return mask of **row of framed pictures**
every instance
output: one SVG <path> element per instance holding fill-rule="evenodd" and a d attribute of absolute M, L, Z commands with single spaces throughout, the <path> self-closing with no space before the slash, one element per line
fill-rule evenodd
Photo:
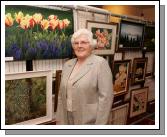
<path fill-rule="evenodd" d="M 142 87 L 144 88 L 139 88 L 131 90 L 131 97 L 130 102 L 118 106 L 113 108 L 112 109 L 110 117 L 109 124 L 116 125 L 126 125 L 127 123 L 127 119 L 129 118 L 133 118 L 142 114 L 146 112 L 147 110 L 148 94 L 149 87 Z"/>
<path fill-rule="evenodd" d="M 86 25 L 88 29 L 92 31 L 94 39 L 97 39 L 97 43 L 98 43 L 94 51 L 95 54 L 101 55 L 110 54 L 114 54 L 115 51 L 118 52 L 133 50 L 138 50 L 153 51 L 155 50 L 155 26 L 153 25 L 148 25 L 144 23 L 131 21 L 127 20 L 121 20 L 119 24 L 117 23 L 110 22 L 110 23 L 99 22 L 91 21 L 87 20 Z"/>
<path fill-rule="evenodd" d="M 116 96 L 120 95 L 125 94 L 128 92 L 129 86 L 129 82 L 132 85 L 140 84 L 144 82 L 145 81 L 146 71 L 147 64 L 148 58 L 134 58 L 133 61 L 132 72 L 131 69 L 131 60 L 125 60 L 113 61 L 112 66 L 113 79 L 113 83 L 114 95 Z"/>

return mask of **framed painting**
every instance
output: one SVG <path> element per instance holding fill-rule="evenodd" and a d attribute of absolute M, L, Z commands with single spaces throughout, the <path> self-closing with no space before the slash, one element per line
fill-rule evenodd
<path fill-rule="evenodd" d="M 5 76 L 5 116 L 4 120 L 5 126 L 16 125 L 35 125 L 43 123 L 52 119 L 52 105 L 49 104 L 52 104 L 52 71 L 39 71 L 37 72 L 27 72 L 23 73 L 7 74 Z"/>
<path fill-rule="evenodd" d="M 147 25 L 146 27 L 145 25 L 144 37 L 144 41 L 143 46 L 147 49 L 145 50 L 149 52 L 150 51 L 155 51 L 155 26 L 153 25 Z"/>
<path fill-rule="evenodd" d="M 146 70 L 148 58 L 134 58 L 133 63 L 132 71 L 133 71 L 132 81 L 132 85 L 144 82 L 145 80 Z"/>
<path fill-rule="evenodd" d="M 144 88 L 133 89 L 131 92 L 131 96 L 130 107 L 130 118 L 136 116 L 145 112 L 146 112 L 147 103 L 148 93 L 149 88 L 148 87 L 144 87 Z"/>
<path fill-rule="evenodd" d="M 117 25 L 118 27 L 117 23 L 107 23 L 101 22 L 89 21 L 88 19 L 86 27 L 91 31 L 92 31 L 93 34 L 93 38 L 97 40 L 97 44 L 93 52 L 95 54 L 101 55 L 110 54 L 114 54 L 115 50 L 116 41 L 117 29 Z"/>
<path fill-rule="evenodd" d="M 131 60 L 122 60 L 118 61 L 115 61 L 114 60 L 112 69 L 113 77 L 113 82 L 114 96 L 116 96 L 124 94 L 128 92 L 129 84 L 128 85 L 129 81 L 129 76 L 131 64 Z"/>
<path fill-rule="evenodd" d="M 142 48 L 143 44 L 144 30 L 144 26 L 146 26 L 142 23 L 129 21 L 127 20 L 121 20 L 119 26 L 119 38 L 117 46 L 116 51 L 120 51 L 133 50 L 138 50 Z"/>
<path fill-rule="evenodd" d="M 54 8 L 54 10 L 52 6 L 24 5 L 5 5 L 5 37 L 4 42 L 5 40 L 5 57 L 10 57 L 14 60 L 24 60 L 47 59 L 61 59 L 68 58 L 72 57 L 72 53 L 71 36 L 73 33 L 73 11 L 71 10 L 66 11 Z M 24 22 L 27 22 L 26 26 Z M 42 8 L 45 6 L 46 8 Z"/>
<path fill-rule="evenodd" d="M 129 110 L 129 103 L 125 103 L 127 104 L 124 104 L 120 106 L 113 108 L 112 109 L 109 122 L 110 125 L 126 125 L 127 121 L 128 114 Z"/>
<path fill-rule="evenodd" d="M 57 111 L 58 97 L 59 90 L 60 86 L 61 78 L 62 70 L 56 70 L 56 75 L 55 88 L 55 96 L 54 109 L 55 113 Z"/>

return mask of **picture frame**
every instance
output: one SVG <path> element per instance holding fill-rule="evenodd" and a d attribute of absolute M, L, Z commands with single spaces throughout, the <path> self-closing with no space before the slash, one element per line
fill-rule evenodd
<path fill-rule="evenodd" d="M 129 84 L 129 77 L 131 65 L 131 60 L 120 60 L 118 61 L 114 61 L 113 64 L 112 68 L 113 78 L 113 84 L 114 96 L 123 95 L 121 94 L 126 94 L 128 92 Z"/>
<path fill-rule="evenodd" d="M 121 20 L 119 24 L 119 36 L 118 43 L 116 49 L 116 51 L 125 51 L 134 50 L 138 50 L 142 49 L 143 44 L 144 32 L 144 28 L 145 24 L 140 22 L 136 22 L 128 20 Z"/>
<path fill-rule="evenodd" d="M 131 94 L 130 107 L 130 112 L 129 117 L 131 118 L 139 115 L 145 112 L 146 112 L 147 107 L 148 93 L 149 87 L 142 87 L 144 88 L 139 88 L 131 90 Z"/>
<path fill-rule="evenodd" d="M 139 84 L 139 83 L 143 83 L 145 81 L 146 71 L 147 64 L 148 60 L 147 56 L 146 58 L 134 58 L 133 62 L 132 73 L 132 85 Z"/>
<path fill-rule="evenodd" d="M 113 108 L 112 109 L 110 116 L 109 123 L 111 125 L 126 125 L 127 124 L 127 120 L 129 109 L 129 103 L 127 103 Z"/>
<path fill-rule="evenodd" d="M 74 32 L 73 15 L 73 11 L 71 10 L 66 11 L 62 10 L 53 9 L 53 7 L 51 6 L 47 6 L 47 8 L 43 8 L 43 6 L 37 5 L 39 6 L 31 5 L 33 6 L 27 5 L 5 5 L 5 13 L 6 15 L 11 14 L 11 17 L 13 21 L 13 24 L 8 24 L 7 25 L 5 21 L 5 40 L 4 38 L 5 44 L 5 57 L 9 57 L 16 61 L 28 60 L 51 59 L 63 59 L 72 57 L 72 51 L 71 37 Z M 56 21 L 61 20 L 62 22 L 65 18 L 67 22 L 68 20 L 68 25 L 63 25 L 63 28 L 64 32 L 63 33 L 59 33 L 57 32 L 61 30 L 57 28 L 59 27 L 54 28 L 53 24 L 55 23 L 51 22 L 49 27 L 42 27 L 43 25 L 43 19 L 48 22 L 54 17 L 55 22 Z M 22 27 L 20 24 L 22 18 L 26 19 L 28 18 L 24 18 L 28 15 L 32 17 L 32 21 L 31 21 L 33 25 L 28 24 L 25 28 L 24 24 Z M 37 14 L 38 16 L 38 20 L 37 22 L 34 18 Z M 27 19 L 26 22 L 30 22 Z"/>
<path fill-rule="evenodd" d="M 60 86 L 61 78 L 62 70 L 56 70 L 56 75 L 55 88 L 55 95 L 54 108 L 54 112 L 56 112 L 57 111 L 58 99 L 59 90 Z"/>
<path fill-rule="evenodd" d="M 117 28 L 118 24 L 116 23 L 111 22 L 109 23 L 100 22 L 87 20 L 86 25 L 87 29 L 91 31 L 93 34 L 93 38 L 97 40 L 97 44 L 94 50 L 93 51 L 94 54 L 100 55 L 113 54 L 115 53 L 115 49 L 117 36 Z"/>
<path fill-rule="evenodd" d="M 145 26 L 144 35 L 144 39 L 143 46 L 146 50 L 148 52 L 155 52 L 155 26 L 153 25 L 147 25 Z"/>
<path fill-rule="evenodd" d="M 14 73 L 6 74 L 5 77 L 5 97 L 4 95 L 5 100 L 5 104 L 4 108 L 5 108 L 4 122 L 4 126 L 8 128 L 9 126 L 16 125 L 34 125 L 41 124 L 50 120 L 52 120 L 53 115 L 52 110 L 52 99 L 52 72 L 53 71 L 50 70 L 46 71 L 40 71 L 36 72 L 34 71 L 18 73 Z"/>

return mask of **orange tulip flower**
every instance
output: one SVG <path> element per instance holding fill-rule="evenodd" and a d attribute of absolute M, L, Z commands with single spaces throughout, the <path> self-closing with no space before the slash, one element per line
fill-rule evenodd
<path fill-rule="evenodd" d="M 49 21 L 49 25 L 50 29 L 55 30 L 59 23 L 59 22 L 58 18 L 57 20 L 53 19 Z"/>
<path fill-rule="evenodd" d="M 70 23 L 71 22 L 67 19 L 63 19 L 64 27 L 68 27 Z"/>
<path fill-rule="evenodd" d="M 60 19 L 58 23 L 58 27 L 61 31 L 64 27 L 64 22 L 61 20 Z"/>
<path fill-rule="evenodd" d="M 29 28 L 30 24 L 29 20 L 25 18 L 22 18 L 20 22 L 20 27 L 25 30 L 27 30 Z"/>
<path fill-rule="evenodd" d="M 27 15 L 23 18 L 29 22 L 29 27 L 32 28 L 34 27 L 35 23 L 34 19 L 33 18 L 33 17 L 28 14 L 25 14 Z"/>
<path fill-rule="evenodd" d="M 41 22 L 41 28 L 44 30 L 48 29 L 49 25 L 49 21 L 45 19 L 44 18 Z"/>
<path fill-rule="evenodd" d="M 35 13 L 33 16 L 33 18 L 36 24 L 39 24 L 43 18 L 42 14 L 40 13 Z"/>
<path fill-rule="evenodd" d="M 16 22 L 20 24 L 21 19 L 25 16 L 24 15 L 21 11 L 17 13 L 15 13 L 15 18 Z"/>
<path fill-rule="evenodd" d="M 10 13 L 9 13 L 5 15 L 5 24 L 8 28 L 9 27 L 13 25 L 13 19 Z"/>
<path fill-rule="evenodd" d="M 57 16 L 55 15 L 51 15 L 47 18 L 50 20 L 55 19 L 53 20 L 57 20 Z"/>

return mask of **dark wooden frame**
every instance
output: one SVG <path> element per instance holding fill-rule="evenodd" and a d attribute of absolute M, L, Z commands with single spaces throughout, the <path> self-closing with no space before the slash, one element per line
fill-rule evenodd
<path fill-rule="evenodd" d="M 149 87 L 142 87 L 144 88 L 139 88 L 131 90 L 131 95 L 130 106 L 129 117 L 131 118 L 137 116 L 146 112 L 147 110 L 148 95 L 148 93 Z M 140 110 L 136 110 L 136 112 L 134 112 L 134 107 L 135 107 L 136 107 L 135 109 L 141 109 L 137 106 L 139 103 L 140 106 L 142 102 L 143 103 L 144 103 L 142 107 L 144 107 L 139 111 Z M 145 99 L 144 97 L 142 101 L 141 98 L 142 100 L 141 96 L 135 97 L 135 95 L 140 94 L 140 96 L 143 92 Z M 134 100 L 138 101 L 138 103 L 137 103 L 136 104 L 136 106 L 134 106 L 135 104 L 134 104 Z"/>
<path fill-rule="evenodd" d="M 61 78 L 62 70 L 56 70 L 56 74 L 55 87 L 55 95 L 54 108 L 54 112 L 56 112 L 57 111 L 58 99 L 59 90 L 60 86 Z"/>
<path fill-rule="evenodd" d="M 144 30 L 145 23 L 144 25 L 144 23 L 136 22 L 128 20 L 121 20 L 119 24 L 119 38 L 117 43 L 116 50 L 118 52 L 133 50 L 141 50 L 143 46 Z M 133 43 L 134 45 L 138 45 L 134 47 L 128 46 L 123 46 L 126 45 L 132 45 L 132 42 L 131 44 L 129 40 L 126 44 L 125 41 L 125 40 L 122 40 L 123 41 L 125 42 L 122 43 L 121 41 L 122 31 L 123 29 L 123 25 L 127 25 L 126 24 L 130 26 L 136 26 L 141 27 L 142 31 L 141 38 L 141 42 L 140 40 L 139 44 L 135 43 L 137 44 Z M 126 32 L 129 32 L 127 31 L 131 29 L 129 29 L 128 28 Z M 127 35 L 131 35 L 129 34 L 127 33 Z"/>
<path fill-rule="evenodd" d="M 117 61 L 113 61 L 112 69 L 113 75 L 113 87 L 114 95 L 115 97 L 119 95 L 126 94 L 128 92 L 129 86 L 129 77 L 131 65 L 131 60 L 121 60 Z M 128 66 L 127 71 L 126 69 L 127 73 L 126 71 L 127 75 L 126 76 L 126 81 L 125 90 L 117 91 L 115 91 L 116 87 L 115 86 L 115 76 L 118 72 L 118 70 L 115 74 L 115 68 L 116 70 L 115 65 L 118 64 L 122 65 L 127 64 Z M 117 87 L 120 88 L 122 87 Z"/>
<path fill-rule="evenodd" d="M 146 71 L 148 59 L 147 57 L 145 58 L 134 58 L 133 62 L 132 71 L 132 80 L 131 84 L 133 85 L 143 83 L 145 81 Z M 139 72 L 139 69 L 137 65 L 137 64 L 142 63 L 143 64 L 144 62 L 144 68 L 142 68 L 143 70 L 142 71 L 142 75 L 138 74 L 137 76 L 136 72 L 137 68 Z M 136 79 L 140 77 L 142 76 L 142 79 L 138 80 Z"/>

